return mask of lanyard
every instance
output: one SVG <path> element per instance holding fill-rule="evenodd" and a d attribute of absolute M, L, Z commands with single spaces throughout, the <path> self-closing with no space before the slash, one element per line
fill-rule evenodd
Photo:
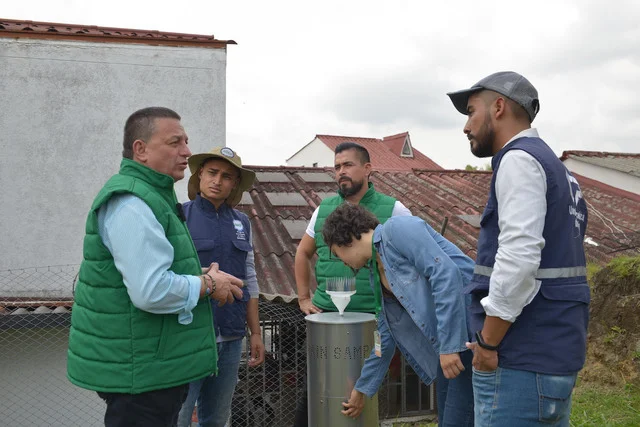
<path fill-rule="evenodd" d="M 375 302 L 375 316 L 377 320 L 381 311 L 382 305 L 382 292 L 381 288 L 382 284 L 381 281 L 380 274 L 377 267 L 377 252 L 374 244 L 372 240 L 372 247 L 371 270 L 374 279 L 373 290 Z"/>

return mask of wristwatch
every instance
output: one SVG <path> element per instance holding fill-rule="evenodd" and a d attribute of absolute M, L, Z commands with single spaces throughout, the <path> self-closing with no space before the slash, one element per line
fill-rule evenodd
<path fill-rule="evenodd" d="M 487 344 L 484 340 L 482 336 L 482 331 L 480 330 L 475 333 L 476 340 L 478 345 L 486 350 L 495 351 L 498 349 L 498 345 L 494 346 Z"/>

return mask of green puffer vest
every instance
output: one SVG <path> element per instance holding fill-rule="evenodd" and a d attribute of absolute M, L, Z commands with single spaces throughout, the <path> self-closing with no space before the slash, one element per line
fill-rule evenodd
<path fill-rule="evenodd" d="M 173 179 L 129 159 L 123 159 L 119 173 L 109 180 L 95 198 L 87 218 L 82 261 L 74 298 L 69 339 L 67 374 L 70 381 L 80 387 L 96 391 L 135 394 L 182 385 L 217 372 L 217 353 L 211 308 L 208 299 L 201 299 L 193 310 L 193 322 L 187 325 L 178 324 L 178 314 L 158 315 L 135 308 L 129 297 L 121 275 L 116 268 L 113 257 L 103 243 L 98 231 L 97 210 L 116 193 L 132 193 L 147 203 L 162 226 L 169 241 L 174 249 L 174 261 L 169 270 L 178 274 L 201 275 L 201 269 L 197 253 L 185 223 L 178 218 Z"/>
<path fill-rule="evenodd" d="M 317 219 L 315 225 L 315 241 L 318 257 L 315 269 L 316 280 L 318 285 L 312 300 L 314 305 L 326 311 L 338 311 L 326 291 L 326 277 L 354 277 L 351 269 L 343 264 L 339 259 L 329 259 L 329 250 L 322 237 L 322 227 L 328 215 L 344 202 L 344 197 L 340 191 L 337 196 L 325 199 L 320 203 Z M 361 269 L 356 277 L 356 294 L 352 296 L 346 311 L 375 313 L 375 299 L 369 281 L 369 269 Z M 396 199 L 375 191 L 371 182 L 369 188 L 359 203 L 371 211 L 382 224 L 391 217 Z"/>

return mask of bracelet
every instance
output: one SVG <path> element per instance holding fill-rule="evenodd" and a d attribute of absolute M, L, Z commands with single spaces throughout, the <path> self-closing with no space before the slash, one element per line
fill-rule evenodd
<path fill-rule="evenodd" d="M 202 277 L 205 288 L 204 296 L 208 296 L 212 293 L 210 281 L 208 284 L 207 278 L 204 276 L 207 276 L 205 273 Z M 209 278 L 210 279 L 211 279 L 210 275 Z"/>
<path fill-rule="evenodd" d="M 476 340 L 479 346 L 487 350 L 493 351 L 497 351 L 499 345 L 494 346 L 487 344 L 484 340 L 482 336 L 482 331 L 480 330 L 475 333 Z"/>
<path fill-rule="evenodd" d="M 212 294 L 216 292 L 217 286 L 216 280 L 210 275 L 207 273 L 204 274 L 209 277 L 211 280 L 212 286 L 211 284 L 211 289 L 210 293 Z"/>

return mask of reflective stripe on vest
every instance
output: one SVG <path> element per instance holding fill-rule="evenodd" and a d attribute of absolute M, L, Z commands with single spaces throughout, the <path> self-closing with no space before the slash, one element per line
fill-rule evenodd
<path fill-rule="evenodd" d="M 575 266 L 577 267 L 557 268 L 548 268 L 538 269 L 536 275 L 536 279 L 542 280 L 547 279 L 564 278 L 581 277 L 586 276 L 586 267 L 582 266 Z M 477 265 L 474 268 L 474 274 L 490 277 L 493 271 L 492 267 Z"/>

